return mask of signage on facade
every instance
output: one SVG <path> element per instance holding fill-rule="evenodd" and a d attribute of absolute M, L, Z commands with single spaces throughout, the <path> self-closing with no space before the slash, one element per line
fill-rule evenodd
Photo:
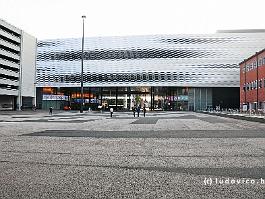
<path fill-rule="evenodd" d="M 65 101 L 69 100 L 69 96 L 61 95 L 43 95 L 42 101 L 43 100 L 56 100 Z"/>
<path fill-rule="evenodd" d="M 174 96 L 174 101 L 188 101 L 188 96 L 186 95 L 181 95 L 177 96 Z M 170 98 L 172 102 L 173 100 L 171 99 L 173 99 L 172 95 Z"/>
<path fill-rule="evenodd" d="M 99 103 L 99 100 L 97 99 L 89 99 L 91 100 L 87 99 L 84 99 L 84 103 Z M 81 99 L 77 98 L 79 99 L 73 99 L 73 101 L 77 103 L 81 103 Z"/>

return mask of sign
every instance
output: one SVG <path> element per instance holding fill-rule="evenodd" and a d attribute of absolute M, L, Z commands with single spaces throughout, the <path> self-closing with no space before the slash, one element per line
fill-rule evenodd
<path fill-rule="evenodd" d="M 174 101 L 188 101 L 188 96 L 186 95 L 181 95 L 177 96 L 174 96 Z M 170 97 L 171 101 L 173 101 L 172 98 L 173 100 L 173 96 Z"/>
<path fill-rule="evenodd" d="M 100 102 L 99 101 L 98 99 L 90 99 L 90 103 L 92 104 L 96 104 Z M 71 99 L 73 100 L 73 102 L 77 103 L 81 103 L 82 100 L 79 98 L 75 99 Z M 84 103 L 89 103 L 89 99 L 84 99 Z"/>
<path fill-rule="evenodd" d="M 186 95 L 179 95 L 178 97 L 178 101 L 188 101 L 188 96 Z"/>
<path fill-rule="evenodd" d="M 42 101 L 43 100 L 52 100 L 65 101 L 69 100 L 69 97 L 64 95 L 43 95 Z"/>

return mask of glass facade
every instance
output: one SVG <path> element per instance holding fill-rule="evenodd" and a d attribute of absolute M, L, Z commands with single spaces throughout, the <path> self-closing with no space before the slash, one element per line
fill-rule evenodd
<path fill-rule="evenodd" d="M 202 88 L 180 87 L 154 87 L 140 86 L 138 87 L 88 87 L 84 88 L 84 98 L 85 110 L 91 109 L 94 110 L 98 110 L 99 105 L 104 110 L 108 110 L 112 107 L 115 110 L 122 110 L 120 111 L 132 110 L 133 107 L 138 106 L 145 107 L 149 110 L 183 110 L 185 111 L 204 110 L 218 106 L 225 108 L 237 108 L 239 105 L 239 88 Z M 80 109 L 81 98 L 80 87 L 39 87 L 37 90 L 37 108 L 47 109 L 52 106 L 56 109 L 66 109 L 70 108 L 76 110 Z"/>

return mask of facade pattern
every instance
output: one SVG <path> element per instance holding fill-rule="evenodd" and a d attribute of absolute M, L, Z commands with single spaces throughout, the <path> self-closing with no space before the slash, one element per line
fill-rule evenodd
<path fill-rule="evenodd" d="M 228 32 L 200 35 L 157 35 L 137 36 L 85 38 L 84 51 L 84 76 L 85 104 L 89 107 L 99 105 L 107 107 L 113 106 L 117 108 L 130 109 L 136 104 L 135 99 L 140 96 L 141 100 L 141 106 L 147 106 L 152 109 L 183 110 L 201 110 L 216 106 L 227 107 L 239 107 L 239 68 L 238 64 L 243 58 L 247 57 L 263 48 L 265 44 L 265 32 L 246 31 L 242 32 Z M 62 39 L 44 40 L 38 42 L 37 68 L 38 106 L 44 108 L 51 106 L 59 108 L 67 104 L 72 107 L 76 107 L 80 104 L 81 38 L 73 38 L 69 39 Z"/>
<path fill-rule="evenodd" d="M 145 36 L 111 37 L 85 38 L 84 67 L 84 86 L 178 86 L 201 87 L 239 87 L 239 69 L 238 64 L 242 59 L 263 48 L 265 44 L 265 33 L 218 33 L 209 35 L 165 35 Z M 37 80 L 38 86 L 46 86 L 75 87 L 80 85 L 81 39 L 59 39 L 40 41 L 38 45 L 37 70 Z"/>

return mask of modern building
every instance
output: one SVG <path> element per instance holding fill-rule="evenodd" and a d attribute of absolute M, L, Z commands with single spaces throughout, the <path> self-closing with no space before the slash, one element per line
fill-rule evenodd
<path fill-rule="evenodd" d="M 105 108 L 113 107 L 117 109 L 127 110 L 138 104 L 152 109 L 175 110 L 204 110 L 208 108 L 239 108 L 240 103 L 240 79 L 238 62 L 263 48 L 265 44 L 265 30 L 241 30 L 239 31 L 221 31 L 214 34 L 194 35 L 187 34 L 177 35 L 159 35 L 85 38 L 84 51 L 84 99 L 85 107 L 95 108 L 101 105 Z M 74 38 L 70 39 L 63 39 L 43 40 L 38 42 L 37 69 L 37 107 L 46 109 L 51 106 L 59 109 L 70 106 L 74 109 L 79 109 L 81 98 L 80 89 L 81 57 L 81 38 Z"/>
<path fill-rule="evenodd" d="M 3 20 L 0 19 L 0 110 L 10 110 L 19 109 L 22 107 L 31 107 L 35 102 L 36 91 L 35 87 L 36 69 L 36 54 L 37 42 L 36 38 L 28 34 Z"/>
<path fill-rule="evenodd" d="M 243 105 L 247 105 L 246 108 L 251 110 L 255 109 L 256 110 L 261 109 L 265 110 L 265 49 L 262 50 L 254 54 L 240 63 L 240 105 L 243 109 Z"/>

